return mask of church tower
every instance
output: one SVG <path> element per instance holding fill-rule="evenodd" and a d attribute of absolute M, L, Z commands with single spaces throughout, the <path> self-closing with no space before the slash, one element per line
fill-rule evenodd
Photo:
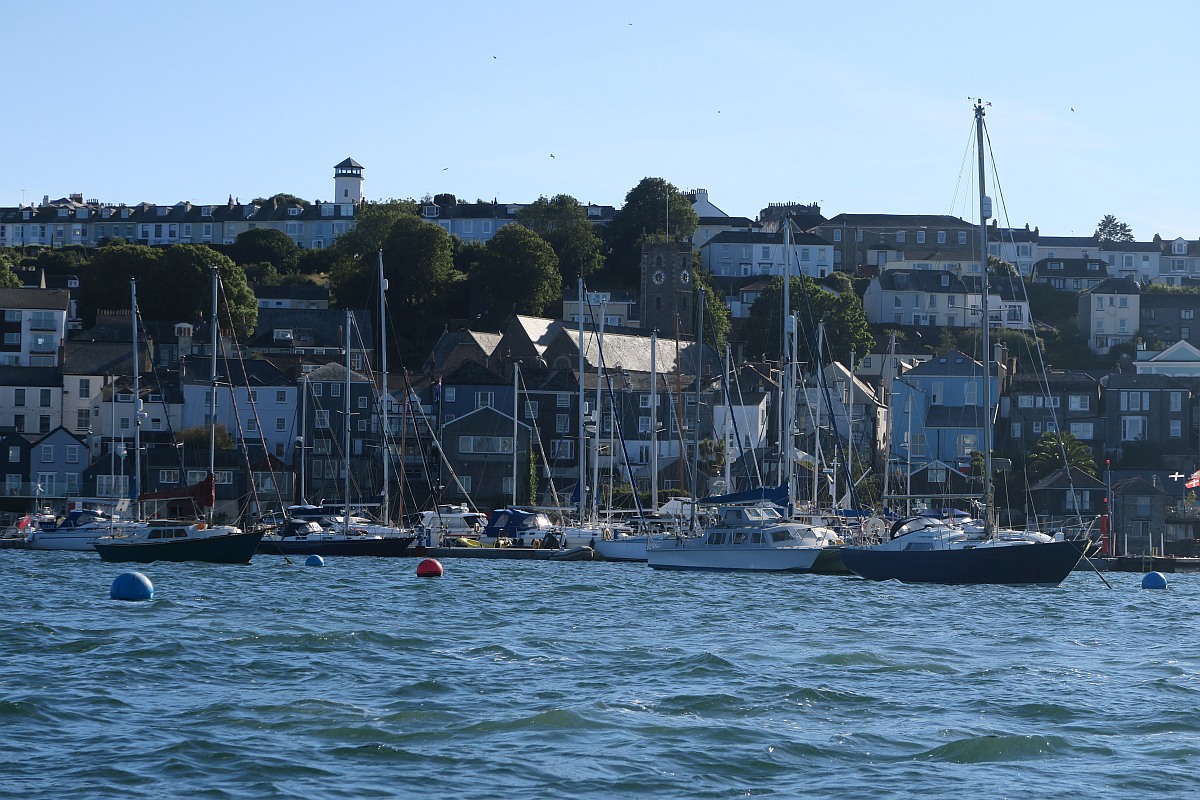
<path fill-rule="evenodd" d="M 339 204 L 352 203 L 356 205 L 363 200 L 363 166 L 350 157 L 335 166 L 335 193 L 334 202 Z"/>
<path fill-rule="evenodd" d="M 667 336 L 674 334 L 678 317 L 680 335 L 692 336 L 695 325 L 695 287 L 692 280 L 692 250 L 690 241 L 665 240 L 661 237 L 645 237 L 642 243 L 640 296 L 642 327 L 650 330 L 657 329 Z"/>

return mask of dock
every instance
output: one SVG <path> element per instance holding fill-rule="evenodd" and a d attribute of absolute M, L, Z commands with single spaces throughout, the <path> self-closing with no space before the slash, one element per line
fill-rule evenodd
<path fill-rule="evenodd" d="M 597 561 L 603 559 L 590 547 L 584 546 L 566 549 L 506 547 L 441 547 L 409 546 L 408 553 L 413 556 L 438 559 L 447 558 L 464 558 L 510 560 L 567 561 Z"/>
<path fill-rule="evenodd" d="M 1099 571 L 1146 573 L 1152 572 L 1169 573 L 1200 573 L 1200 558 L 1193 557 L 1171 556 L 1127 555 L 1112 557 L 1093 557 L 1089 560 Z M 1081 563 L 1081 568 L 1087 566 Z"/>

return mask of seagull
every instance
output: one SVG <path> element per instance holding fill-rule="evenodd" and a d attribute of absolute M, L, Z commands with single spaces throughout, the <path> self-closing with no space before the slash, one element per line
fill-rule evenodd
<path fill-rule="evenodd" d="M 1072 108 L 1070 108 L 1070 110 L 1073 114 L 1075 110 L 1072 106 Z"/>
<path fill-rule="evenodd" d="M 550 156 L 550 158 L 555 158 L 554 154 L 551 153 Z"/>
<path fill-rule="evenodd" d="M 442 171 L 446 171 L 449 169 L 447 168 L 443 168 Z"/>

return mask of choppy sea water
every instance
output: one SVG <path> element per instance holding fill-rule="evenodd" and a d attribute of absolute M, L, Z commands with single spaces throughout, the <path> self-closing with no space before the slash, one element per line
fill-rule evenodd
<path fill-rule="evenodd" d="M 1060 588 L 909 586 L 836 577 L 655 572 L 641 565 L 450 560 L 441 579 L 416 579 L 416 560 L 328 559 L 322 569 L 261 555 L 249 566 L 155 564 L 137 567 L 155 583 L 155 600 L 136 604 L 107 599 L 111 580 L 129 567 L 104 563 L 91 554 L 0 551 L 0 798 L 728 798 L 741 797 L 934 798 L 1195 796 L 1200 743 L 1200 576 L 1172 576 L 1168 591 L 1142 591 L 1140 574 L 1109 574 L 1110 590 L 1094 575 L 1076 573 Z"/>

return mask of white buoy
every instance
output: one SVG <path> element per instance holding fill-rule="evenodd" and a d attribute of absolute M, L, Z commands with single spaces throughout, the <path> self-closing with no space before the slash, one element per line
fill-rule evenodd
<path fill-rule="evenodd" d="M 1168 589 L 1168 583 L 1165 575 L 1159 572 L 1150 572 L 1144 576 L 1141 585 L 1143 589 Z"/>
<path fill-rule="evenodd" d="M 315 567 L 319 567 L 324 565 L 324 560 L 320 555 L 312 554 L 307 557 L 305 564 L 306 566 Z"/>
<path fill-rule="evenodd" d="M 152 599 L 154 591 L 152 583 L 144 574 L 137 572 L 129 572 L 118 575 L 110 587 L 110 599 L 130 601 L 142 601 Z"/>

